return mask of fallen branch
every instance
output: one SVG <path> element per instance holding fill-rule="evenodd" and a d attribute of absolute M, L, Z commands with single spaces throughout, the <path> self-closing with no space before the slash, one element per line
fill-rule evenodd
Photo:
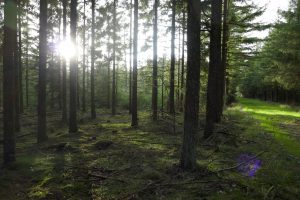
<path fill-rule="evenodd" d="M 267 151 L 262 151 L 260 152 L 248 160 L 244 162 L 238 164 L 227 168 L 221 169 L 213 173 L 218 173 L 229 170 L 232 170 L 244 165 L 247 164 L 259 156 L 266 152 Z"/>

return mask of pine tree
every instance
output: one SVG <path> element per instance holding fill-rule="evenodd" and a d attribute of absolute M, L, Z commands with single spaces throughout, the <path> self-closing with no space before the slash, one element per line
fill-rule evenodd
<path fill-rule="evenodd" d="M 92 33 L 91 55 L 91 118 L 94 119 L 96 118 L 95 99 L 95 89 L 94 85 L 95 73 L 94 65 L 95 61 L 95 0 L 92 0 Z"/>
<path fill-rule="evenodd" d="M 38 143 L 43 142 L 47 140 L 46 125 L 46 79 L 47 73 L 46 69 L 47 63 L 47 1 L 45 0 L 40 0 L 40 20 L 39 41 L 39 71 L 38 92 L 38 132 L 37 139 Z"/>
<path fill-rule="evenodd" d="M 184 123 L 184 132 L 182 149 L 180 163 L 181 167 L 185 170 L 191 170 L 195 169 L 196 165 L 195 137 L 198 132 L 199 110 L 199 100 L 200 78 L 200 2 L 196 0 L 188 0 L 187 32 L 187 67 L 186 90 L 185 102 Z"/>
<path fill-rule="evenodd" d="M 134 32 L 133 41 L 133 63 L 132 82 L 132 118 L 131 125 L 133 126 L 137 126 L 138 124 L 137 105 L 137 66 L 138 46 L 138 0 L 134 0 L 134 29 L 133 34 Z"/>
<path fill-rule="evenodd" d="M 67 59 L 63 58 L 62 63 L 62 120 L 65 124 L 67 121 L 67 85 L 66 78 L 67 80 L 66 60 Z M 63 40 L 66 41 L 67 27 L 67 0 L 62 0 L 63 10 Z"/>
<path fill-rule="evenodd" d="M 15 55 L 14 48 L 16 44 L 17 40 L 16 36 L 17 26 L 17 7 L 16 0 L 4 0 L 4 25 L 3 56 L 3 137 L 4 141 L 3 146 L 3 154 L 4 164 L 7 165 L 15 161 L 15 124 L 14 126 L 15 100 L 15 71 L 16 67 L 15 65 L 15 61 L 17 58 Z"/>
<path fill-rule="evenodd" d="M 152 86 L 152 117 L 153 121 L 157 121 L 158 114 L 157 111 L 158 86 L 157 75 L 158 66 L 157 55 L 157 39 L 158 29 L 157 25 L 158 17 L 158 0 L 155 0 L 154 3 L 153 8 L 154 12 L 153 27 L 153 73 L 152 77 L 153 81 Z"/>
<path fill-rule="evenodd" d="M 212 0 L 211 17 L 210 45 L 209 52 L 210 50 L 209 72 L 208 79 L 207 94 L 206 117 L 206 123 L 204 136 L 205 138 L 209 137 L 212 133 L 214 128 L 214 123 L 218 121 L 219 115 L 220 113 L 218 112 L 220 101 L 220 96 L 218 95 L 220 90 L 219 86 L 218 81 L 222 78 L 220 74 L 222 72 L 221 59 L 221 35 L 222 13 L 222 0 Z"/>
<path fill-rule="evenodd" d="M 77 120 L 77 73 L 78 67 L 77 58 L 73 57 L 70 61 L 70 101 L 69 106 L 70 104 L 69 128 L 69 132 L 71 133 L 75 133 L 78 131 Z M 77 15 L 77 0 L 71 0 L 71 13 L 70 17 L 71 19 L 70 23 L 71 29 L 71 40 L 76 48 L 76 43 Z"/>
<path fill-rule="evenodd" d="M 169 113 L 171 114 L 175 114 L 175 103 L 174 99 L 175 91 L 175 87 L 174 83 L 175 77 L 175 28 L 176 30 L 175 24 L 176 6 L 176 0 L 172 0 L 172 16 L 171 35 L 171 57 L 170 76 L 170 82 L 169 101 Z"/>

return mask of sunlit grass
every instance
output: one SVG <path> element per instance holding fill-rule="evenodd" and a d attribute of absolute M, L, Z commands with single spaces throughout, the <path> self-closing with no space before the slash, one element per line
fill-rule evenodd
<path fill-rule="evenodd" d="M 286 150 L 290 153 L 296 156 L 300 156 L 300 146 L 298 141 L 294 137 L 290 136 L 288 131 L 281 127 L 280 128 L 280 124 L 287 124 L 296 119 L 300 118 L 300 113 L 298 107 L 292 107 L 275 103 L 269 103 L 257 100 L 247 99 L 240 99 L 239 101 L 242 107 L 242 111 L 250 114 L 254 119 L 259 120 L 260 124 L 266 132 L 273 134 L 275 138 L 279 143 L 283 145 Z"/>

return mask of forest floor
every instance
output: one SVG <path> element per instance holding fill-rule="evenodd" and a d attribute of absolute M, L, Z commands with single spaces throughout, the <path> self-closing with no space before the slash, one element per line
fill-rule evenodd
<path fill-rule="evenodd" d="M 56 123 L 50 123 L 51 119 L 60 118 L 54 115 L 49 118 L 49 142 L 37 146 L 34 136 L 35 130 L 34 124 L 36 119 L 28 114 L 22 117 L 23 132 L 17 136 L 17 163 L 9 169 L 0 169 L 0 199 L 7 200 L 35 199 L 110 200 L 140 199 L 144 200 L 163 199 L 175 200 L 212 199 L 298 199 L 300 194 L 300 108 L 248 99 L 240 99 L 239 103 L 227 109 L 224 118 L 223 123 L 217 126 L 215 136 L 206 141 L 202 140 L 200 134 L 197 150 L 199 168 L 193 172 L 182 172 L 178 166 L 182 137 L 182 116 L 177 117 L 175 129 L 175 134 L 170 120 L 162 118 L 156 123 L 151 122 L 149 114 L 145 112 L 139 113 L 140 126 L 135 129 L 130 127 L 130 116 L 124 112 L 113 117 L 108 114 L 99 115 L 97 120 L 91 121 L 86 118 L 80 119 L 80 131 L 75 134 L 68 134 L 67 128 Z"/>

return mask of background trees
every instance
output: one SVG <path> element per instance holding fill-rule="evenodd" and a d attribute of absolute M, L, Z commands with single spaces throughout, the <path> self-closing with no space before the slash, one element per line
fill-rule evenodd
<path fill-rule="evenodd" d="M 239 96 L 243 96 L 276 101 L 299 102 L 299 34 L 299 1 L 291 1 L 290 11 L 280 13 L 282 17 L 272 28 L 269 38 L 265 41 L 250 34 L 254 31 L 264 30 L 270 26 L 253 21 L 263 13 L 264 9 L 257 6 L 251 1 L 222 0 L 203 1 L 199 4 L 195 1 L 188 1 L 188 11 L 185 1 L 138 1 L 130 2 L 122 0 L 91 1 L 55 1 L 23 1 L 19 3 L 20 11 L 14 23 L 15 17 L 4 9 L 4 34 L 0 38 L 4 48 L 1 52 L 3 59 L 3 89 L 4 126 L 5 144 L 13 145 L 13 140 L 8 133 L 12 127 L 17 131 L 19 115 L 24 110 L 25 115 L 29 113 L 35 116 L 37 107 L 38 142 L 46 141 L 47 124 L 46 117 L 58 112 L 62 119 L 62 126 L 68 123 L 70 132 L 78 132 L 78 119 L 84 119 L 86 110 L 90 111 L 90 118 L 96 119 L 96 112 L 107 116 L 107 109 L 111 115 L 122 113 L 125 108 L 132 112 L 132 126 L 138 126 L 138 110 L 147 111 L 152 107 L 152 121 L 172 119 L 171 125 L 175 134 L 184 115 L 184 136 L 181 160 L 181 164 L 184 169 L 195 168 L 196 155 L 194 151 L 194 139 L 196 134 L 203 135 L 198 126 L 199 114 L 206 113 L 205 138 L 214 133 L 214 124 L 222 121 L 222 114 L 225 95 L 228 102 L 232 102 Z M 60 44 L 69 40 L 73 43 L 63 47 L 72 47 L 59 51 Z M 64 56 L 74 49 L 78 49 L 75 56 Z M 8 28 L 7 23 L 13 23 L 14 29 Z M 10 4 L 17 2 L 8 0 L 4 2 Z M 79 102 L 83 112 L 78 111 Z M 13 49 L 7 48 L 8 44 L 13 45 Z M 36 23 L 37 18 L 41 20 L 40 25 Z M 134 4 L 134 17 L 131 13 Z M 164 113 L 167 104 L 168 114 Z M 15 120 L 10 119 L 12 112 Z M 200 21 L 200 7 L 202 16 Z M 7 18 L 14 19 L 8 22 Z M 14 103 L 8 101 L 13 99 Z"/>

